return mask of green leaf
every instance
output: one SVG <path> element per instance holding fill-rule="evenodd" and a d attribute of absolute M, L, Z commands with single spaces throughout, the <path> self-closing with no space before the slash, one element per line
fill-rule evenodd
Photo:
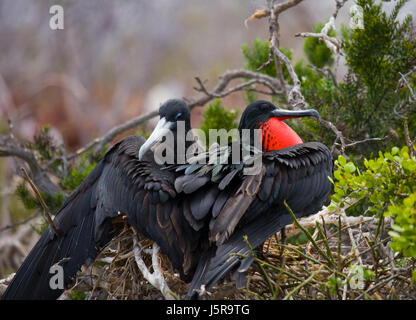
<path fill-rule="evenodd" d="M 338 163 L 339 161 L 340 165 L 344 167 L 345 166 L 347 162 L 345 157 L 341 155 L 338 157 Z"/>
<path fill-rule="evenodd" d="M 345 170 L 350 173 L 353 173 L 356 169 L 355 165 L 351 162 L 348 162 L 345 166 Z"/>

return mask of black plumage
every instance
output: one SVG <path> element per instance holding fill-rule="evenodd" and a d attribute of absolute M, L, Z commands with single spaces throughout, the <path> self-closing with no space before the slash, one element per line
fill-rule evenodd
<path fill-rule="evenodd" d="M 121 214 L 126 216 L 129 224 L 144 236 L 154 240 L 168 257 L 184 281 L 191 283 L 187 298 L 191 298 L 202 285 L 209 289 L 230 272 L 238 268 L 237 284 L 244 284 L 244 275 L 252 260 L 248 259 L 242 263 L 236 256 L 230 258 L 230 253 L 248 254 L 248 248 L 242 238 L 245 234 L 255 249 L 292 220 L 283 204 L 285 199 L 298 218 L 315 213 L 320 210 L 328 197 L 330 186 L 328 176 L 332 175 L 332 158 L 330 152 L 323 144 L 316 142 L 305 143 L 278 150 L 256 154 L 263 161 L 259 175 L 244 175 L 242 170 L 251 165 L 250 160 L 236 164 L 222 164 L 210 163 L 203 165 L 194 163 L 176 164 L 177 153 L 173 164 L 161 165 L 156 162 L 154 155 L 149 149 L 161 138 L 160 132 L 175 131 L 179 120 L 184 120 L 186 133 L 190 128 L 190 115 L 187 106 L 180 100 L 170 100 L 159 109 L 160 121 L 147 141 L 140 136 L 131 136 L 114 145 L 83 182 L 70 196 L 56 215 L 54 223 L 61 235 L 57 237 L 49 228 L 32 250 L 20 268 L 5 293 L 2 299 L 56 299 L 63 291 L 49 288 L 49 268 L 60 261 L 65 273 L 65 285 L 69 285 L 82 265 L 91 263 L 101 249 L 111 238 L 109 231 L 112 219 Z M 274 106 L 262 100 L 249 106 L 243 114 L 239 129 L 256 129 L 269 118 L 276 115 Z M 199 156 L 209 159 L 209 155 L 216 152 L 230 161 L 233 149 L 231 145 L 209 151 Z M 179 150 L 176 139 L 172 149 Z"/>
<path fill-rule="evenodd" d="M 318 142 L 307 142 L 277 150 L 264 152 L 258 155 L 262 160 L 260 173 L 253 175 L 244 175 L 243 171 L 246 166 L 250 166 L 248 162 L 236 165 L 231 162 L 233 147 L 229 147 L 227 164 L 222 165 L 221 174 L 214 177 L 208 169 L 206 176 L 211 178 L 206 184 L 197 187 L 218 189 L 219 192 L 211 210 L 208 236 L 210 244 L 207 255 L 200 261 L 186 298 L 194 297 L 196 292 L 204 286 L 206 290 L 210 289 L 221 279 L 231 272 L 237 269 L 237 285 L 241 286 L 244 282 L 244 275 L 253 259 L 247 259 L 242 262 L 237 256 L 231 256 L 231 252 L 250 256 L 249 249 L 242 237 L 246 235 L 249 242 L 253 248 L 258 248 L 266 240 L 293 220 L 283 203 L 285 200 L 298 218 L 313 214 L 319 211 L 328 200 L 331 184 L 328 177 L 332 177 L 333 169 L 333 161 L 331 153 L 326 146 Z M 276 116 L 275 107 L 270 103 L 263 101 L 257 101 L 248 107 L 243 114 L 240 122 L 239 129 L 257 129 L 271 117 Z M 186 166 L 184 166 L 185 175 L 181 177 L 182 184 L 189 184 L 198 174 L 198 170 L 186 174 Z M 299 116 L 311 115 L 316 116 L 314 112 L 308 113 L 304 111 Z M 219 154 L 225 149 L 218 149 Z M 286 118 L 290 113 L 284 112 Z"/>
<path fill-rule="evenodd" d="M 209 212 L 205 206 L 206 198 L 197 195 L 192 199 L 175 190 L 175 180 L 181 174 L 164 168 L 156 163 L 151 151 L 146 152 L 139 161 L 137 154 L 146 141 L 142 136 L 130 136 L 114 145 L 75 191 L 71 194 L 57 213 L 54 222 L 60 236 L 55 236 L 50 226 L 28 255 L 5 292 L 2 299 L 57 299 L 64 290 L 50 288 L 49 283 L 51 276 L 50 267 L 57 263 L 63 267 L 66 287 L 72 283 L 77 271 L 84 265 L 90 264 L 105 245 L 111 240 L 110 229 L 112 219 L 121 214 L 126 216 L 129 224 L 143 235 L 157 242 L 163 253 L 167 254 L 174 268 L 178 270 L 183 280 L 190 281 L 201 254 L 206 248 L 207 240 L 202 240 L 205 224 L 199 220 L 199 212 Z M 175 132 L 177 121 L 183 120 L 188 131 L 190 127 L 190 116 L 188 107 L 181 100 L 168 100 L 159 110 L 160 116 L 165 127 Z"/>

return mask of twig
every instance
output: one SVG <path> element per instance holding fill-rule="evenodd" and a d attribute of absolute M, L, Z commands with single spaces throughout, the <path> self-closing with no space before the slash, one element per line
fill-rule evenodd
<path fill-rule="evenodd" d="M 350 239 L 352 247 L 352 249 L 357 260 L 360 265 L 363 265 L 360 253 L 351 229 L 349 224 L 347 221 L 348 232 Z M 342 210 L 341 208 L 342 215 L 344 218 L 345 219 L 347 217 L 345 211 L 344 207 Z"/>
<path fill-rule="evenodd" d="M 311 242 L 315 248 L 325 260 L 327 260 L 329 264 L 333 265 L 334 263 L 329 256 L 325 254 L 317 244 L 316 242 L 306 229 L 299 223 L 295 215 L 291 209 L 288 205 L 286 201 L 287 200 L 284 200 L 284 204 L 289 212 L 293 219 L 295 224 L 300 228 Z"/>
<path fill-rule="evenodd" d="M 283 61 L 286 67 L 293 82 L 293 85 L 288 94 L 287 99 L 290 106 L 294 109 L 305 109 L 307 104 L 300 90 L 301 86 L 301 83 L 289 59 L 281 52 L 277 46 L 277 40 L 274 34 L 271 40 L 271 49 L 274 54 L 282 61 Z"/>
<path fill-rule="evenodd" d="M 319 234 L 323 241 L 327 252 L 328 257 L 330 258 L 333 264 L 334 265 L 335 265 L 334 258 L 328 242 L 327 239 L 327 237 L 322 230 L 318 221 L 316 221 L 316 224 L 315 224 Z M 322 216 L 321 215 L 323 226 L 325 225 L 325 222 Z"/>
<path fill-rule="evenodd" d="M 337 128 L 334 124 L 327 120 L 320 118 L 319 118 L 318 122 L 322 124 L 325 127 L 329 129 L 335 133 L 336 137 L 336 138 L 332 147 L 331 146 L 331 151 L 333 154 L 335 150 L 335 146 L 338 141 L 340 141 L 340 146 L 341 146 L 340 150 L 341 154 L 344 154 L 346 146 L 345 139 L 341 131 L 337 129 Z"/>
<path fill-rule="evenodd" d="M 199 77 L 195 77 L 195 79 L 200 87 L 194 87 L 194 91 L 195 90 L 199 92 L 203 92 L 206 95 L 212 98 L 221 98 L 226 96 L 234 92 L 239 91 L 245 89 L 250 86 L 257 83 L 262 84 L 270 88 L 271 89 L 273 94 L 275 94 L 279 93 L 274 86 L 270 84 L 270 82 L 264 79 L 253 79 L 246 82 L 240 84 L 229 89 L 219 93 L 213 92 L 208 91 L 204 84 Z"/>
<path fill-rule="evenodd" d="M 275 43 L 277 48 L 280 46 L 279 39 L 279 30 L 280 28 L 278 18 L 280 14 L 271 8 L 275 1 L 269 0 L 270 11 L 269 26 L 270 37 L 269 40 L 271 44 L 274 38 Z M 280 58 L 279 60 L 275 54 L 274 56 L 271 49 L 269 57 L 270 61 L 272 56 L 275 63 L 277 75 L 281 85 L 285 99 L 289 102 L 289 96 L 287 91 L 283 73 L 282 67 L 280 63 Z"/>
<path fill-rule="evenodd" d="M 305 32 L 297 33 L 296 32 L 295 37 L 305 37 L 303 38 L 309 37 L 318 38 L 322 40 L 323 40 L 326 45 L 333 53 L 337 54 L 341 54 L 340 49 L 340 45 L 337 39 L 333 37 L 328 36 L 326 32 L 325 34 L 323 30 L 322 32 L 318 33 Z M 331 16 L 330 20 L 333 24 L 332 18 L 333 19 Z"/>
<path fill-rule="evenodd" d="M 406 120 L 405 118 L 404 123 L 404 135 L 406 144 L 409 149 L 409 152 L 412 157 L 415 157 L 416 155 L 416 151 L 413 143 L 411 140 L 409 133 L 407 118 Z"/>
<path fill-rule="evenodd" d="M 274 294 L 274 287 L 272 281 L 265 270 L 262 264 L 257 261 L 256 260 L 256 264 L 258 267 L 260 272 L 266 280 L 269 290 L 270 291 L 273 296 Z M 245 236 L 243 236 L 243 240 L 249 248 L 250 254 L 253 257 L 255 257 L 255 254 L 253 249 L 248 240 L 248 238 L 245 234 Z"/>
<path fill-rule="evenodd" d="M 297 5 L 304 0 L 286 0 L 288 1 L 274 5 L 274 12 L 277 16 L 278 15 L 284 11 L 285 11 Z"/>
<path fill-rule="evenodd" d="M 414 73 L 416 72 L 416 66 L 414 66 L 410 71 L 405 74 L 402 74 L 400 71 L 399 73 L 401 77 L 398 82 L 398 85 L 396 90 L 395 93 L 397 93 L 399 89 L 406 85 L 409 90 L 411 96 L 411 100 L 414 102 L 416 101 L 416 95 L 413 90 L 407 78 L 408 77 Z"/>
<path fill-rule="evenodd" d="M 152 254 L 152 258 L 153 274 L 149 271 L 141 256 L 140 251 L 141 251 L 138 246 L 136 237 L 133 237 L 133 250 L 136 263 L 139 269 L 142 273 L 144 278 L 151 284 L 160 291 L 166 300 L 171 300 L 177 298 L 176 295 L 172 295 L 172 293 L 162 275 L 158 261 L 158 257 L 159 247 L 155 242 L 153 245 Z"/>
<path fill-rule="evenodd" d="M 9 229 L 11 229 L 17 227 L 17 226 L 25 224 L 30 221 L 37 217 L 40 213 L 40 211 L 36 211 L 29 216 L 23 220 L 18 222 L 6 225 L 4 227 L 0 228 L 0 233 Z"/>
<path fill-rule="evenodd" d="M 44 212 L 44 214 L 48 222 L 56 236 L 59 237 L 60 235 L 57 229 L 52 220 L 47 206 L 42 197 L 40 192 L 34 183 L 29 176 L 25 168 L 21 167 L 21 171 L 22 171 L 26 179 L 29 183 L 36 195 L 43 208 Z"/>
<path fill-rule="evenodd" d="M 341 9 L 348 0 L 335 0 L 336 4 L 336 8 L 333 14 L 333 17 L 336 18 L 340 9 Z"/>
<path fill-rule="evenodd" d="M 327 208 L 329 207 L 324 207 L 322 210 L 315 214 L 310 216 L 297 219 L 298 223 L 305 229 L 311 228 L 316 226 L 316 223 L 322 224 L 338 224 L 338 218 L 340 217 L 338 209 L 332 211 Z M 353 225 L 370 221 L 375 219 L 372 217 L 359 217 L 347 216 L 345 217 L 341 217 L 342 222 L 344 223 L 348 222 L 348 224 Z M 300 228 L 296 228 L 297 224 L 295 222 L 285 227 L 286 237 L 292 237 L 302 231 Z M 346 209 L 354 204 L 360 200 L 357 199 L 346 199 L 344 206 L 344 209 Z"/>
<path fill-rule="evenodd" d="M 274 4 L 275 0 L 274 0 L 269 3 L 269 8 L 265 9 L 257 9 L 254 14 L 253 14 L 248 18 L 247 18 L 244 23 L 247 27 L 247 22 L 250 21 L 257 19 L 265 18 L 270 16 L 272 12 L 273 12 L 275 16 L 277 16 L 284 11 L 285 11 L 297 5 L 304 0 L 288 0 L 282 3 L 276 4 Z"/>
<path fill-rule="evenodd" d="M 295 37 L 315 37 L 323 40 L 326 45 L 334 54 L 338 54 L 342 55 L 341 51 L 341 47 L 339 42 L 336 38 L 328 36 L 328 34 L 331 29 L 336 30 L 335 24 L 335 20 L 337 17 L 339 11 L 348 0 L 335 0 L 336 4 L 336 7 L 334 12 L 322 29 L 320 33 L 303 32 L 295 34 Z"/>
<path fill-rule="evenodd" d="M 369 142 L 374 141 L 382 141 L 389 137 L 389 135 L 387 135 L 381 138 L 368 138 L 363 140 L 357 141 L 352 142 L 344 145 L 344 148 L 346 148 Z M 336 142 L 335 145 L 340 145 L 340 144 Z"/>
<path fill-rule="evenodd" d="M 312 281 L 315 276 L 321 271 L 322 267 L 320 267 L 317 271 L 313 272 L 310 277 L 309 277 L 303 282 L 298 285 L 283 298 L 283 300 L 287 300 L 294 294 L 311 281 Z"/>
<path fill-rule="evenodd" d="M 385 279 L 386 280 L 381 281 L 372 287 L 368 289 L 357 297 L 355 300 L 359 300 L 360 299 L 365 295 L 370 293 L 370 292 L 375 290 L 383 286 L 395 278 L 398 277 L 398 274 L 394 274 Z"/>
<path fill-rule="evenodd" d="M 37 161 L 33 153 L 25 147 L 20 141 L 15 138 L 13 134 L 7 135 L 0 135 L 0 157 L 11 156 L 24 161 L 28 165 L 35 183 L 42 191 L 53 196 L 62 191 L 56 184 L 54 184 L 43 170 Z"/>

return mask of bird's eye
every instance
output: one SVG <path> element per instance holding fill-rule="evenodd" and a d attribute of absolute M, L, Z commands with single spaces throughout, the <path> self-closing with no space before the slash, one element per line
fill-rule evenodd
<path fill-rule="evenodd" d="M 182 115 L 182 113 L 178 113 L 177 115 L 176 113 L 175 120 L 178 120 Z"/>

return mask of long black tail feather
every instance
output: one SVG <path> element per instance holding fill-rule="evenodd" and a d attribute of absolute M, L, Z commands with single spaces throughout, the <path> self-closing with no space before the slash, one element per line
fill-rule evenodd
<path fill-rule="evenodd" d="M 206 290 L 209 291 L 217 283 L 227 275 L 230 271 L 238 266 L 241 262 L 241 258 L 231 253 L 236 253 L 250 257 L 250 250 L 243 238 L 246 234 L 249 243 L 254 248 L 256 248 L 286 225 L 293 221 L 290 215 L 286 214 L 280 215 L 273 214 L 263 216 L 253 223 L 249 229 L 242 228 L 234 233 L 225 243 L 217 248 L 215 255 L 211 259 L 201 260 L 197 268 L 202 273 L 194 276 L 186 297 L 188 299 L 195 296 L 195 290 L 204 285 Z M 246 265 L 242 273 L 249 267 Z"/>
<path fill-rule="evenodd" d="M 91 263 L 98 254 L 97 242 L 94 238 L 96 208 L 92 199 L 95 194 L 96 185 L 95 183 L 102 169 L 101 162 L 83 183 L 71 195 L 59 211 L 54 221 L 59 233 L 58 237 L 49 226 L 40 239 L 32 249 L 19 269 L 2 297 L 3 300 L 32 300 L 57 299 L 62 293 L 65 287 L 71 284 L 75 275 L 82 265 Z M 64 282 L 64 288 L 56 288 L 50 285 L 51 278 L 57 275 L 57 271 L 50 268 L 56 264 L 62 267 Z M 56 277 L 51 281 L 59 286 L 59 282 L 55 282 Z"/>

